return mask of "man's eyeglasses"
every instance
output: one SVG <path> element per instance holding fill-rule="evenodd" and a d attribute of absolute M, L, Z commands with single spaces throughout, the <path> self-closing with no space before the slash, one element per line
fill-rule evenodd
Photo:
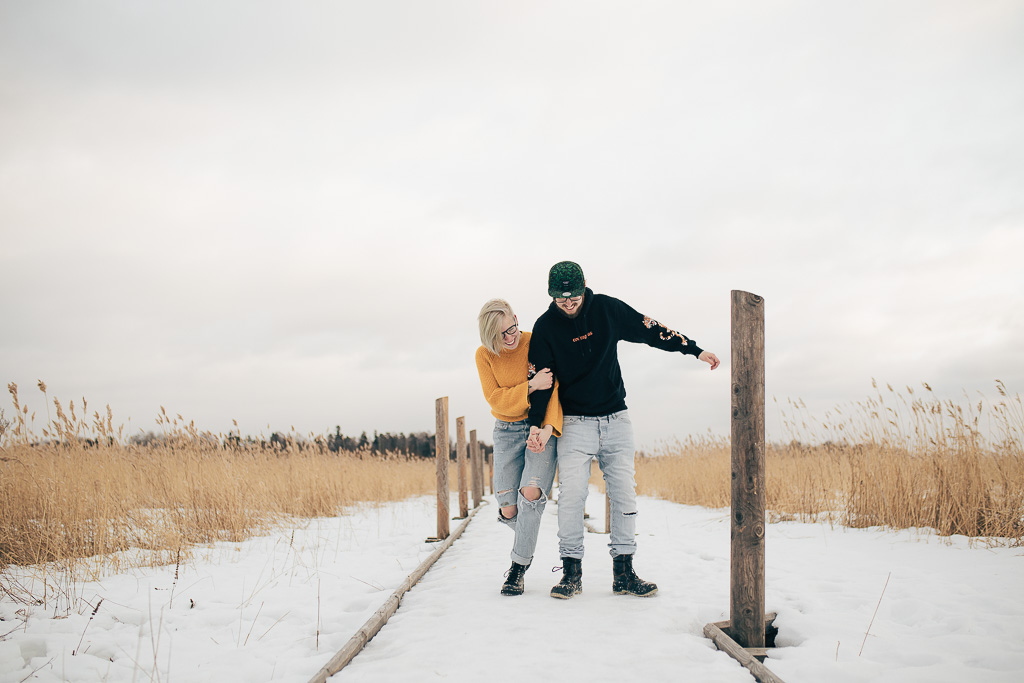
<path fill-rule="evenodd" d="M 581 301 L 583 294 L 578 296 L 565 298 L 563 297 L 554 297 L 554 301 L 557 303 L 566 303 L 567 301 L 571 301 L 575 303 Z"/>
<path fill-rule="evenodd" d="M 515 324 L 502 332 L 502 338 L 509 337 L 514 337 L 518 331 L 518 326 L 517 317 L 514 316 Z"/>

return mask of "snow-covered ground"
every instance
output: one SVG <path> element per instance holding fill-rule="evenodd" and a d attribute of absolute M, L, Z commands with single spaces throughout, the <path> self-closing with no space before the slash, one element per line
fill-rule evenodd
<path fill-rule="evenodd" d="M 312 520 L 261 538 L 200 549 L 175 580 L 175 566 L 139 571 L 75 586 L 82 599 L 75 611 L 0 601 L 0 683 L 28 681 L 308 681 L 435 547 L 424 540 L 435 533 L 434 498 L 429 496 L 379 507 L 365 507 L 340 518 Z M 512 599 L 499 595 L 511 545 L 511 531 L 494 521 L 494 505 L 484 507 L 463 534 L 404 599 L 400 609 L 360 655 L 331 681 L 469 680 L 547 676 L 560 681 L 678 680 L 707 682 L 752 681 L 753 677 L 701 635 L 704 624 L 728 618 L 729 534 L 728 513 L 641 498 L 636 569 L 642 577 L 660 584 L 656 598 L 613 596 L 606 535 L 588 533 L 583 594 L 569 601 L 552 600 L 547 593 L 559 576 L 550 569 L 558 564 L 555 506 L 549 505 L 534 566 L 526 574 L 526 594 Z M 767 610 L 778 612 L 778 646 L 765 664 L 786 682 L 1024 681 L 1024 548 L 970 547 L 965 538 L 940 538 L 924 531 L 850 530 L 827 524 L 771 523 L 767 533 Z M 587 503 L 597 526 L 603 528 L 603 498 L 595 492 Z M 17 570 L 27 583 L 38 569 Z"/>

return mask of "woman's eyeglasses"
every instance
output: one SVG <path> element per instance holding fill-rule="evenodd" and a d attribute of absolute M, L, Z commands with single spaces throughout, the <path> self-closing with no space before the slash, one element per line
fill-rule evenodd
<path fill-rule="evenodd" d="M 502 332 L 502 338 L 509 337 L 514 337 L 518 331 L 518 324 L 517 317 L 514 316 L 515 324 Z"/>

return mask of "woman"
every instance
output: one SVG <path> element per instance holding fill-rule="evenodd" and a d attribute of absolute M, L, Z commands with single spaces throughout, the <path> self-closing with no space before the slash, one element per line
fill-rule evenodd
<path fill-rule="evenodd" d="M 476 362 L 484 395 L 496 420 L 493 435 L 494 480 L 493 487 L 499 507 L 499 520 L 514 530 L 515 538 L 511 554 L 512 564 L 501 590 L 502 595 L 519 595 L 523 593 L 523 577 L 533 558 L 541 520 L 556 468 L 555 443 L 561 432 L 562 414 L 555 385 L 542 428 L 550 437 L 544 450 L 536 453 L 527 451 L 529 393 L 553 387 L 551 369 L 545 368 L 534 374 L 529 372 L 528 355 L 530 333 L 521 331 L 510 305 L 502 299 L 493 299 L 484 305 L 478 317 L 482 346 L 476 351 Z"/>

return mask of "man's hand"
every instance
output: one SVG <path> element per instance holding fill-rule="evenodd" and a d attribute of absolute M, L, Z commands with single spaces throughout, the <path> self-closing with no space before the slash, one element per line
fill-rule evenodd
<path fill-rule="evenodd" d="M 698 360 L 708 363 L 710 365 L 710 369 L 713 370 L 717 368 L 720 364 L 718 357 L 714 354 L 708 351 L 702 351 L 702 353 L 698 356 Z"/>
<path fill-rule="evenodd" d="M 528 450 L 535 453 L 540 453 L 544 452 L 547 443 L 553 432 L 553 427 L 550 425 L 545 425 L 542 429 L 531 425 L 527 446 Z"/>
<path fill-rule="evenodd" d="M 545 390 L 551 388 L 553 381 L 553 376 L 551 370 L 548 368 L 543 368 L 534 375 L 535 376 L 528 381 L 528 394 L 538 390 Z"/>

